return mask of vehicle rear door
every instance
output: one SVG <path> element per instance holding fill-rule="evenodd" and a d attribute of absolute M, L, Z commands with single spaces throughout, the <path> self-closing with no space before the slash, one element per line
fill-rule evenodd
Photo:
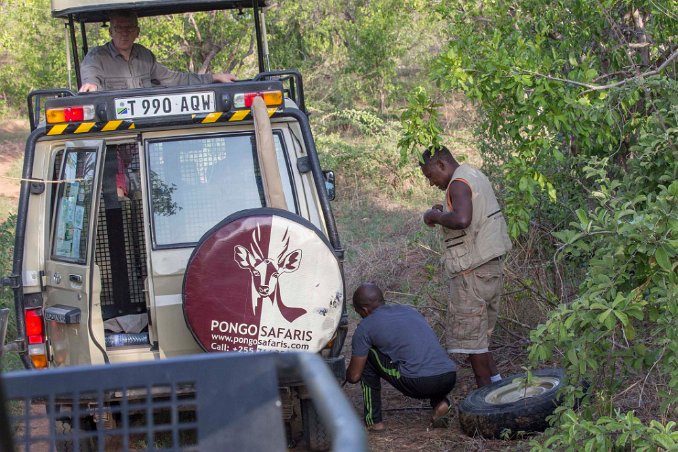
<path fill-rule="evenodd" d="M 51 226 L 47 243 L 45 267 L 45 315 L 48 338 L 51 344 L 53 365 L 67 365 L 104 363 L 106 359 L 103 325 L 99 303 L 101 286 L 98 268 L 94 264 L 94 243 L 101 181 L 106 149 L 104 140 L 67 141 L 62 152 L 58 150 L 55 163 L 56 187 L 52 207 Z M 58 316 L 69 311 L 69 316 Z"/>

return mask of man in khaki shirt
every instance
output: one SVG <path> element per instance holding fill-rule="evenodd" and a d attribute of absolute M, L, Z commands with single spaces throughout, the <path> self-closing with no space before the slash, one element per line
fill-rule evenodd
<path fill-rule="evenodd" d="M 90 50 L 81 64 L 82 85 L 79 92 L 90 92 L 100 90 L 111 90 L 158 86 L 167 86 L 205 84 L 215 82 L 225 83 L 235 80 L 234 76 L 228 73 L 208 74 L 196 74 L 188 72 L 175 72 L 157 62 L 152 52 L 143 46 L 135 43 L 140 31 L 136 14 L 127 10 L 110 13 L 110 29 L 111 41 L 105 45 L 96 47 Z"/>

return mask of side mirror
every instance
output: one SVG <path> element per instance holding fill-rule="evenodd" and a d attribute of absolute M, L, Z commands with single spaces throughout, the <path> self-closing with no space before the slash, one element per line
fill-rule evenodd
<path fill-rule="evenodd" d="M 334 200 L 336 196 L 335 187 L 335 173 L 330 170 L 326 171 L 323 171 L 324 178 L 326 191 L 328 198 L 330 201 Z"/>
<path fill-rule="evenodd" d="M 0 357 L 3 357 L 5 339 L 6 337 L 7 327 L 8 323 L 9 309 L 5 308 L 0 309 Z"/>

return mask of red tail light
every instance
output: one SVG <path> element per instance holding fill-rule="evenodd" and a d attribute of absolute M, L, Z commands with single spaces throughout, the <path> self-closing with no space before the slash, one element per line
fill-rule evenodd
<path fill-rule="evenodd" d="M 283 95 L 282 91 L 267 91 L 265 92 L 259 92 L 239 93 L 234 95 L 234 107 L 238 109 L 247 108 L 251 108 L 254 98 L 261 96 L 265 104 L 269 107 L 276 107 L 282 105 L 283 101 Z"/>
<path fill-rule="evenodd" d="M 81 122 L 95 119 L 95 110 L 93 105 L 84 105 L 82 106 L 76 106 L 60 108 L 52 108 L 46 110 L 46 117 L 47 123 L 51 124 L 69 122 Z"/>
<path fill-rule="evenodd" d="M 31 309 L 25 311 L 25 315 L 26 335 L 27 335 L 29 344 L 39 343 L 44 342 L 44 326 L 42 314 L 40 309 Z"/>
<path fill-rule="evenodd" d="M 36 309 L 29 309 L 25 310 L 24 318 L 25 322 L 26 334 L 28 342 L 28 354 L 35 368 L 45 368 L 48 366 L 47 351 L 44 334 L 44 325 L 42 309 L 38 308 Z"/>

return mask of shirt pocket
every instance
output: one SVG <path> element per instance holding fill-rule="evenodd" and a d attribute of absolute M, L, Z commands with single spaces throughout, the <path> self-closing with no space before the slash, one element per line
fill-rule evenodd
<path fill-rule="evenodd" d="M 445 242 L 446 249 L 445 260 L 445 268 L 451 273 L 458 273 L 469 268 L 471 264 L 471 257 L 470 248 L 468 242 L 464 240 L 452 240 Z"/>
<path fill-rule="evenodd" d="M 154 84 L 152 79 L 150 75 L 146 76 L 143 76 L 139 77 L 139 83 L 141 87 L 148 88 L 156 86 L 159 86 L 159 82 L 157 85 Z"/>
<path fill-rule="evenodd" d="M 103 86 L 104 90 L 110 91 L 113 90 L 121 90 L 129 88 L 127 78 L 115 77 L 108 77 L 104 79 Z"/>

